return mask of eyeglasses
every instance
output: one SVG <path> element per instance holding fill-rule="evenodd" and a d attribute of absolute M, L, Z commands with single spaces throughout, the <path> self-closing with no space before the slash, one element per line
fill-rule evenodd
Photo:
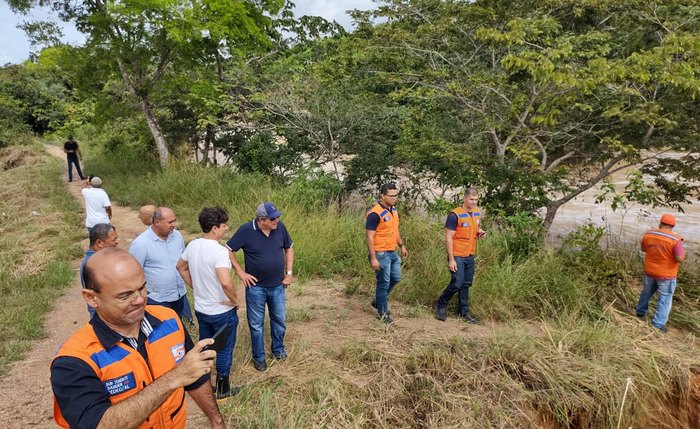
<path fill-rule="evenodd" d="M 145 282 L 140 288 L 132 292 L 128 292 L 121 294 L 114 298 L 117 302 L 121 304 L 132 303 L 139 297 L 147 297 L 148 290 Z"/>
<path fill-rule="evenodd" d="M 400 195 L 399 194 L 395 194 L 391 195 L 387 194 L 383 194 L 388 198 L 396 198 Z"/>

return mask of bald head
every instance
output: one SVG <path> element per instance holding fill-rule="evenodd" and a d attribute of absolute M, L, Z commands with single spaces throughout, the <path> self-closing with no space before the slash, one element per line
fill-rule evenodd
<path fill-rule="evenodd" d="M 150 226 L 153 230 L 161 239 L 166 240 L 169 235 L 173 232 L 176 226 L 176 216 L 172 209 L 165 207 L 159 207 L 154 211 L 153 218 L 153 224 Z"/>
<path fill-rule="evenodd" d="M 157 209 L 154 205 L 144 205 L 139 209 L 139 213 L 138 217 L 144 225 L 149 226 L 152 224 L 154 211 Z"/>
<path fill-rule="evenodd" d="M 139 274 L 143 275 L 143 269 L 135 258 L 127 252 L 117 247 L 107 247 L 96 253 L 89 259 L 84 268 L 83 274 L 86 288 L 99 293 L 104 289 L 110 288 L 115 286 L 125 278 Z"/>

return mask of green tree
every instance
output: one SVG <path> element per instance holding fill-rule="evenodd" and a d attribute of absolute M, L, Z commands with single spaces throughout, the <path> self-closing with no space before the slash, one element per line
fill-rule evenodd
<path fill-rule="evenodd" d="M 77 2 L 65 0 L 51 3 L 61 19 L 75 22 L 78 29 L 86 35 L 86 45 L 97 52 L 102 51 L 101 60 L 111 62 L 127 89 L 137 101 L 154 139 L 162 166 L 168 165 L 169 149 L 152 98 L 164 78 L 176 64 L 193 66 L 205 60 L 213 51 L 197 49 L 203 45 L 211 43 L 204 39 L 215 38 L 214 50 L 217 56 L 223 50 L 228 55 L 243 55 L 271 45 L 272 20 L 269 16 L 277 13 L 287 4 L 282 0 L 238 0 L 234 1 L 206 0 L 191 2 L 172 0 L 145 2 L 134 1 L 124 2 L 105 0 Z M 49 3 L 44 0 L 7 0 L 12 9 L 19 12 L 25 12 L 38 5 L 43 6 Z"/>
<path fill-rule="evenodd" d="M 634 0 L 600 1 L 486 1 L 386 0 L 374 14 L 356 13 L 360 26 L 357 36 L 369 39 L 378 59 L 376 63 L 388 83 L 396 87 L 391 96 L 410 107 L 413 120 L 405 123 L 400 151 L 419 169 L 431 170 L 440 181 L 455 184 L 475 183 L 485 187 L 491 204 L 501 205 L 509 215 L 523 208 L 519 200 L 535 201 L 545 209 L 544 228 L 549 228 L 560 206 L 616 172 L 635 165 L 656 178 L 656 184 L 664 193 L 664 204 L 679 204 L 693 188 L 698 157 L 689 155 L 673 162 L 663 159 L 665 151 L 697 152 L 697 121 L 693 120 L 700 81 L 698 74 L 700 8 L 680 2 L 651 3 Z M 674 180 L 663 180 L 663 174 L 674 174 Z M 493 202 L 493 197 L 512 199 Z"/>

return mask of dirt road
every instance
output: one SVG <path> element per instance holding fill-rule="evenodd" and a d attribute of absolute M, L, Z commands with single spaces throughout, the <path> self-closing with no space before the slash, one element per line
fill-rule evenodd
<path fill-rule="evenodd" d="M 255 383 L 271 377 L 293 376 L 295 364 L 322 350 L 341 347 L 345 344 L 375 337 L 384 327 L 376 321 L 375 314 L 364 297 L 348 296 L 342 283 L 323 281 L 314 281 L 309 283 L 292 285 L 287 295 L 289 320 L 286 341 L 290 358 L 285 363 L 272 365 L 266 373 L 257 373 L 250 364 L 249 336 L 245 324 L 245 314 L 242 310 L 239 315 L 241 321 L 231 377 L 235 385 Z M 44 325 L 47 337 L 34 343 L 24 360 L 16 363 L 0 383 L 0 425 L 1 429 L 40 428 L 53 428 L 52 407 L 49 366 L 55 352 L 68 337 L 87 321 L 87 312 L 82 298 L 79 280 L 77 275 L 72 285 L 56 303 L 52 311 L 46 315 Z M 472 336 L 489 336 L 494 334 L 494 325 L 468 326 L 454 319 L 445 323 L 436 321 L 428 311 L 424 316 L 407 315 L 416 312 L 398 304 L 392 307 L 397 320 L 385 334 L 403 338 L 445 338 L 465 335 L 465 329 Z M 144 230 L 134 210 L 113 204 L 113 222 L 120 236 L 120 247 L 126 249 L 136 236 Z M 188 428 L 207 427 L 207 421 L 196 405 L 188 399 Z M 65 184 L 76 199 L 83 203 L 81 181 Z M 47 152 L 64 160 L 64 154 L 59 147 L 45 145 Z M 109 178 L 104 178 L 105 188 L 109 193 Z M 79 259 L 72 262 L 77 272 L 80 263 Z M 87 237 L 83 242 L 83 248 L 87 249 Z M 244 292 L 239 284 L 239 295 L 243 296 Z M 61 180 L 68 181 L 65 173 Z M 335 338 L 331 343 L 327 338 Z"/>

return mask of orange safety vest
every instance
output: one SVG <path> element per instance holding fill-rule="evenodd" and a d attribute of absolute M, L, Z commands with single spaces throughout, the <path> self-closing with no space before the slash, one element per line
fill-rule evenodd
<path fill-rule="evenodd" d="M 376 213 L 380 219 L 374 238 L 375 251 L 395 251 L 398 242 L 399 230 L 399 217 L 397 207 L 391 207 L 391 209 L 387 209 L 377 203 L 367 214 Z"/>
<path fill-rule="evenodd" d="M 477 234 L 480 228 L 481 214 L 478 208 L 474 208 L 471 212 L 467 212 L 461 205 L 450 212 L 457 216 L 457 227 L 454 234 L 452 243 L 453 247 L 453 256 L 466 257 L 475 254 L 477 249 Z"/>
<path fill-rule="evenodd" d="M 149 360 L 145 361 L 139 352 L 121 342 L 108 349 L 103 347 L 89 322 L 66 341 L 61 347 L 54 358 L 69 356 L 77 358 L 88 364 L 103 383 L 110 396 L 111 403 L 116 404 L 140 392 L 149 384 L 176 366 L 185 356 L 185 340 L 184 329 L 176 313 L 171 309 L 159 306 L 147 306 L 146 311 L 163 322 L 157 326 L 148 337 L 145 344 Z M 155 429 L 184 428 L 186 420 L 185 393 L 184 388 L 180 387 L 173 392 L 158 409 L 137 427 Z M 69 424 L 65 421 L 54 396 L 54 419 L 60 427 L 69 428 Z"/>
<path fill-rule="evenodd" d="M 651 277 L 666 279 L 676 279 L 679 266 L 679 262 L 675 258 L 673 251 L 674 246 L 683 238 L 670 230 L 654 229 L 646 232 L 642 239 L 642 250 L 646 252 L 644 268 L 644 273 Z"/>

